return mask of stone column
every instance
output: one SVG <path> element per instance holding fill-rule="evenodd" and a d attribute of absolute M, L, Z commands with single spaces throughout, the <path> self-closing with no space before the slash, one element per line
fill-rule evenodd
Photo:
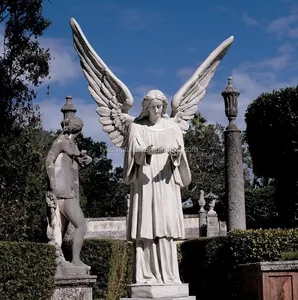
<path fill-rule="evenodd" d="M 225 166 L 226 192 L 228 200 L 228 232 L 237 229 L 246 229 L 245 207 L 244 188 L 243 160 L 242 153 L 241 131 L 235 123 L 238 112 L 238 97 L 241 93 L 232 87 L 232 77 L 229 77 L 228 81 L 228 85 L 222 93 L 225 105 L 225 113 L 229 121 L 229 123 L 224 132 L 225 142 Z"/>
<path fill-rule="evenodd" d="M 206 214 L 205 207 L 204 209 L 206 202 L 204 196 L 204 191 L 202 190 L 200 190 L 200 197 L 198 202 L 199 206 L 199 236 L 201 237 L 205 237 L 206 235 L 206 227 L 207 223 Z"/>

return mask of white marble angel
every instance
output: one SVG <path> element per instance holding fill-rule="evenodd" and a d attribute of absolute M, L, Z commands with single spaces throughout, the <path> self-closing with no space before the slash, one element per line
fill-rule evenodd
<path fill-rule="evenodd" d="M 180 284 L 176 245 L 176 241 L 184 238 L 184 225 L 180 189 L 190 184 L 191 176 L 184 147 L 183 134 L 188 130 L 190 121 L 197 111 L 197 104 L 205 95 L 206 89 L 220 62 L 227 52 L 233 41 L 233 37 L 228 38 L 214 50 L 189 79 L 175 94 L 171 103 L 172 111 L 171 115 L 167 115 L 168 100 L 160 90 L 150 90 L 142 101 L 142 112 L 136 119 L 127 113 L 133 104 L 133 98 L 131 93 L 124 83 L 119 80 L 96 53 L 87 40 L 77 22 L 72 17 L 71 26 L 73 32 L 74 46 L 80 58 L 82 69 L 89 83 L 89 91 L 98 106 L 96 111 L 99 115 L 99 121 L 115 146 L 125 149 L 124 160 L 124 182 L 130 186 L 130 201 L 127 228 L 127 240 L 133 242 L 135 246 L 134 271 L 134 280 L 136 284 Z"/>

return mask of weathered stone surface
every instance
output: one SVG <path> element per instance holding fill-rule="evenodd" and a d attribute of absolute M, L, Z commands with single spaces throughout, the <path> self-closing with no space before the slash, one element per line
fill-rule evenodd
<path fill-rule="evenodd" d="M 92 293 L 92 287 L 96 281 L 96 276 L 87 276 L 75 277 L 71 277 L 55 276 L 55 290 L 51 300 L 93 300 Z"/>
<path fill-rule="evenodd" d="M 282 261 L 264 262 L 260 262 L 245 264 L 240 265 L 240 267 L 243 271 L 248 272 L 254 272 L 265 271 L 269 272 L 278 271 L 298 271 L 298 260 L 294 260 L 292 261 Z"/>
<path fill-rule="evenodd" d="M 137 284 L 131 284 L 133 285 L 128 285 L 128 293 L 129 297 L 134 298 L 163 298 L 168 297 L 166 298 L 188 297 L 189 295 L 189 291 L 188 284 L 161 284 L 151 285 L 145 284 L 147 285 Z"/>
<path fill-rule="evenodd" d="M 226 129 L 224 133 L 225 137 L 225 158 L 226 180 L 226 189 L 228 200 L 228 231 L 239 229 L 246 229 L 245 207 L 244 190 L 243 160 L 242 155 L 241 132 L 234 123 L 230 123 Z"/>
<path fill-rule="evenodd" d="M 56 276 L 61 277 L 78 277 L 90 275 L 90 266 L 75 266 L 72 264 L 68 262 L 64 262 L 68 265 L 61 265 L 57 266 Z"/>
<path fill-rule="evenodd" d="M 126 240 L 126 217 L 106 217 L 104 218 L 86 218 L 87 232 L 84 239 L 94 238 L 103 239 L 109 238 L 114 239 Z M 198 215 L 184 215 L 185 239 L 200 237 L 199 225 L 200 223 Z M 70 224 L 69 229 L 65 235 L 63 240 L 71 240 L 73 236 L 74 231 L 74 227 Z M 226 226 L 225 222 L 219 222 L 220 231 L 215 234 L 217 236 L 226 234 Z M 205 217 L 204 224 L 206 224 L 206 213 L 204 213 Z"/>

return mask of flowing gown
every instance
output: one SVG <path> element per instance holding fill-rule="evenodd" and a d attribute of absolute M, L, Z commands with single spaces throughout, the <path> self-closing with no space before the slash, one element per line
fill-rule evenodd
<path fill-rule="evenodd" d="M 181 283 L 179 276 L 176 245 L 175 240 L 184 239 L 184 221 L 181 203 L 181 195 L 180 188 L 188 185 L 191 180 L 190 172 L 184 148 L 183 136 L 179 125 L 171 119 L 161 118 L 156 125 L 150 126 L 148 119 L 143 119 L 137 123 L 132 123 L 129 129 L 128 149 L 125 154 L 124 167 L 124 182 L 130 185 L 130 202 L 127 229 L 127 240 L 135 243 L 135 282 L 141 284 L 172 283 Z M 162 147 L 166 149 L 181 146 L 181 153 L 176 156 L 170 156 L 167 152 L 149 155 L 143 151 L 151 144 L 153 148 Z"/>

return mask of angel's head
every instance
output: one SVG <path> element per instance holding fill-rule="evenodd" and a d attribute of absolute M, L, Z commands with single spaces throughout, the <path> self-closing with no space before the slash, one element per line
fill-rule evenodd
<path fill-rule="evenodd" d="M 142 119 L 143 118 L 151 116 L 149 115 L 156 116 L 166 118 L 170 118 L 167 114 L 167 109 L 168 101 L 164 94 L 159 90 L 150 90 L 146 95 L 143 100 L 142 105 L 142 111 L 138 119 Z"/>

